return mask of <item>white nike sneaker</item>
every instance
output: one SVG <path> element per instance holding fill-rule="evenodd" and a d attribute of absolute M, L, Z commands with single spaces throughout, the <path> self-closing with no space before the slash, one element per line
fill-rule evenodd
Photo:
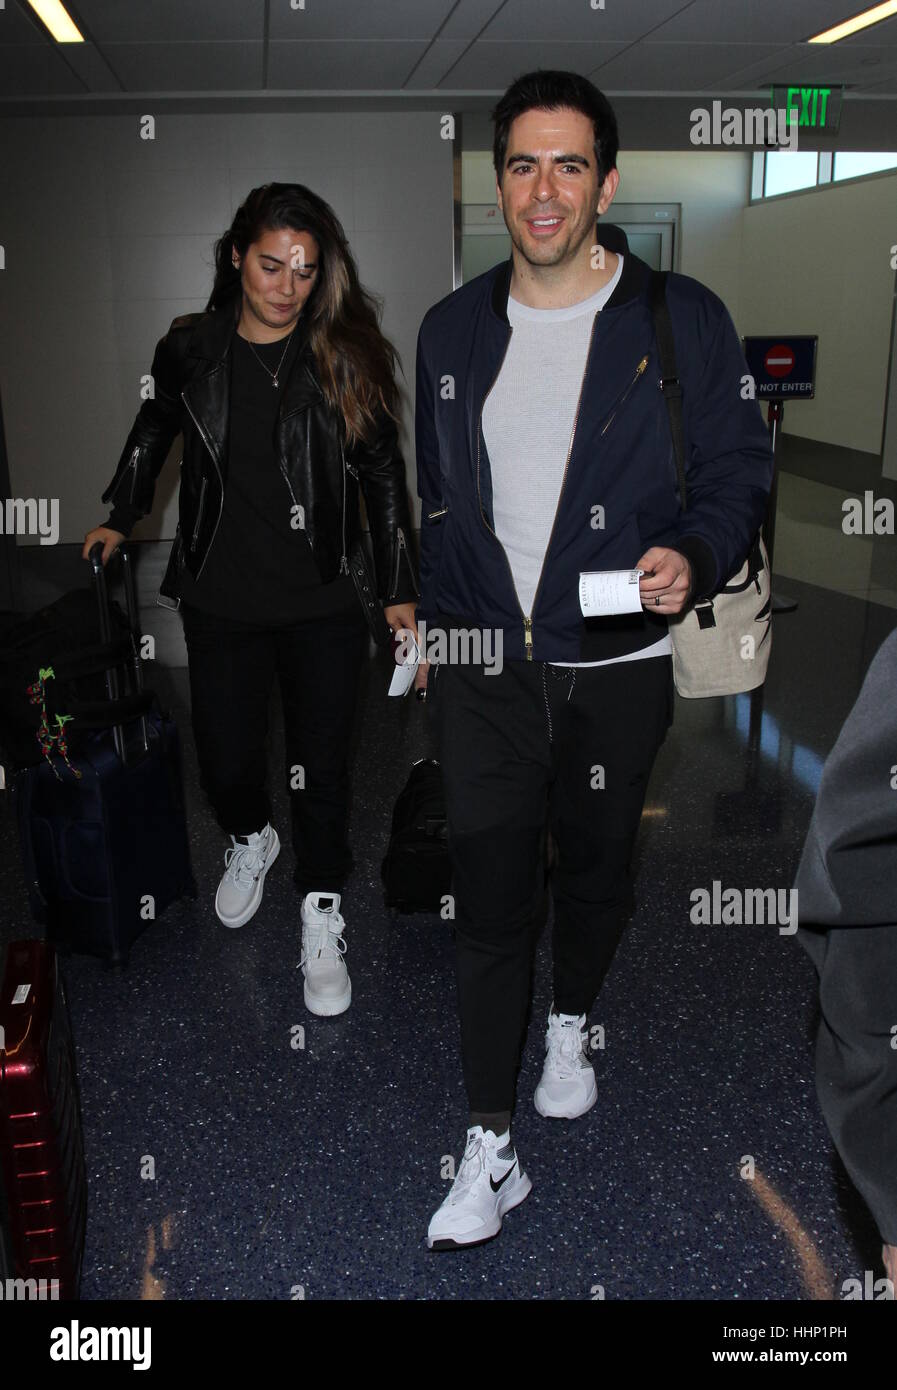
<path fill-rule="evenodd" d="M 499 1235 L 504 1213 L 523 1202 L 533 1187 L 527 1175 L 522 1171 L 508 1131 L 497 1137 L 490 1131 L 477 1126 L 468 1129 L 466 1149 L 457 1175 L 449 1193 L 430 1221 L 427 1238 L 428 1248 L 437 1250 L 459 1248 L 481 1243 Z"/>
<path fill-rule="evenodd" d="M 305 978 L 304 999 L 308 1009 L 318 1016 L 335 1016 L 348 1009 L 351 999 L 351 983 L 343 957 L 347 948 L 343 933 L 345 922 L 339 912 L 340 894 L 313 892 L 305 896 L 301 909 L 302 931 L 302 951 L 300 963 Z"/>
<path fill-rule="evenodd" d="M 540 1081 L 535 1091 L 534 1102 L 537 1112 L 546 1117 L 572 1119 L 584 1114 L 594 1105 L 597 1098 L 597 1086 L 593 1067 L 584 1055 L 583 1046 L 585 1015 L 575 1016 L 550 1012 L 546 1040 L 547 1053 Z"/>
<path fill-rule="evenodd" d="M 279 836 L 269 823 L 263 831 L 242 837 L 232 837 L 233 847 L 225 852 L 226 868 L 218 887 L 215 900 L 215 910 L 222 923 L 229 928 L 237 928 L 249 921 L 256 911 L 262 899 L 265 875 L 276 859 L 280 849 Z"/>

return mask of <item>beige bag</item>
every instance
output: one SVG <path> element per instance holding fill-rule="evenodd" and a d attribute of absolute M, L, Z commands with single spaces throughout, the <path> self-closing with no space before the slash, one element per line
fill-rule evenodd
<path fill-rule="evenodd" d="M 762 536 L 759 532 L 750 555 L 744 564 L 719 592 L 669 619 L 675 687 L 679 694 L 688 699 L 746 692 L 760 686 L 766 677 L 772 638 L 769 561 Z"/>

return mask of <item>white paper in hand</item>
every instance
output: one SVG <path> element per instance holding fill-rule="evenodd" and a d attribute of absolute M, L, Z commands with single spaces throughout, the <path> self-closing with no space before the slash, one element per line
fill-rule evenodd
<path fill-rule="evenodd" d="M 418 645 L 410 631 L 405 640 L 408 655 L 405 661 L 396 664 L 388 692 L 389 696 L 404 697 L 413 684 L 416 673 L 420 664 L 421 656 Z"/>
<path fill-rule="evenodd" d="M 585 617 L 609 616 L 640 611 L 642 606 L 639 588 L 639 579 L 645 571 L 639 570 L 580 572 L 579 595 L 581 611 Z"/>

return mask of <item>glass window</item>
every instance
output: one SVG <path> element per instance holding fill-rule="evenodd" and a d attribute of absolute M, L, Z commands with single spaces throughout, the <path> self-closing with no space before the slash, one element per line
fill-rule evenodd
<path fill-rule="evenodd" d="M 776 151 L 766 153 L 766 162 L 764 196 L 768 197 L 815 186 L 817 181 L 817 152 Z"/>
<path fill-rule="evenodd" d="M 833 179 L 837 181 L 873 173 L 897 167 L 897 152 L 836 152 L 834 162 Z"/>

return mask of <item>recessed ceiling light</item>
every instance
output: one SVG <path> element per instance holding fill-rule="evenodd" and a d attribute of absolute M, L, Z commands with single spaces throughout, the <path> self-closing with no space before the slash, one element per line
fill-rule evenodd
<path fill-rule="evenodd" d="M 74 43 L 85 42 L 84 37 L 60 0 L 27 0 L 31 7 L 55 40 L 60 43 Z"/>
<path fill-rule="evenodd" d="M 897 0 L 887 0 L 881 3 L 809 39 L 808 43 L 823 43 L 827 44 L 837 42 L 856 32 L 897 14 Z"/>

